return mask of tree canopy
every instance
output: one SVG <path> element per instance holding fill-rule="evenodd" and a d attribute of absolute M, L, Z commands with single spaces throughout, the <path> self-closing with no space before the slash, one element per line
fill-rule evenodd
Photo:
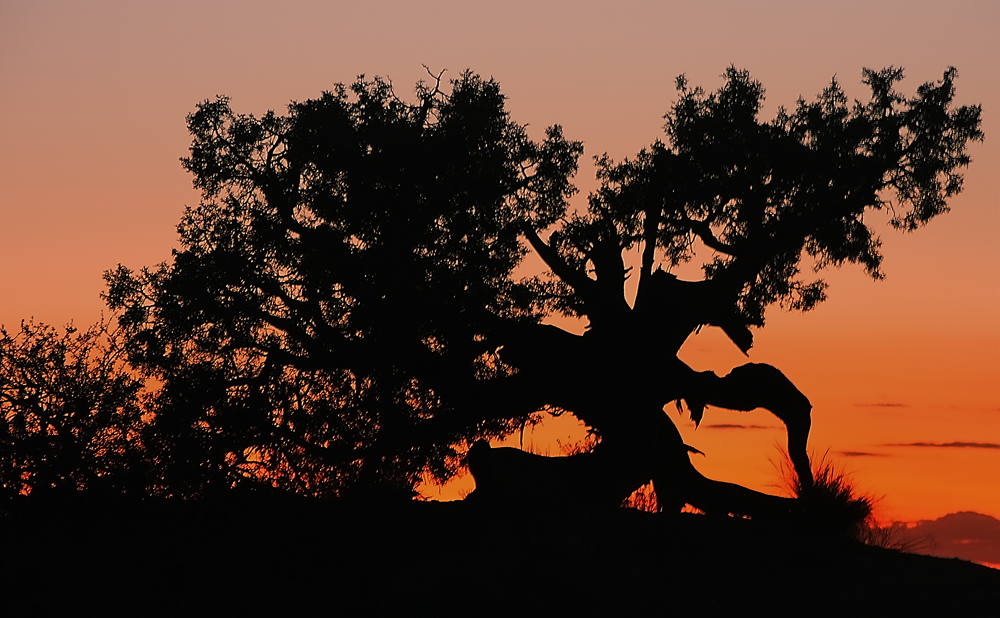
<path fill-rule="evenodd" d="M 879 235 L 864 218 L 873 211 L 889 210 L 893 227 L 911 231 L 947 210 L 947 199 L 960 192 L 968 142 L 982 140 L 979 106 L 954 107 L 954 68 L 907 98 L 895 91 L 903 70 L 864 71 L 871 99 L 851 104 L 835 80 L 812 102 L 801 100 L 769 121 L 759 120 L 765 89 L 746 72 L 729 68 L 722 87 L 709 94 L 677 78 L 678 97 L 666 116 L 666 138 L 624 161 L 597 158 L 600 187 L 580 209 L 568 204 L 582 147 L 553 126 L 536 142 L 509 115 L 497 82 L 466 72 L 444 88 L 440 77 L 418 85 L 413 104 L 399 99 L 386 79 L 364 79 L 261 118 L 233 113 L 227 98 L 203 102 L 187 120 L 194 142 L 183 164 L 202 193 L 202 203 L 185 211 L 173 262 L 135 272 L 121 266 L 107 273 L 107 298 L 129 338 L 131 361 L 161 384 L 150 409 L 165 493 L 197 495 L 213 487 L 273 487 L 313 497 L 375 491 L 410 495 L 425 473 L 442 482 L 456 473 L 473 441 L 507 435 L 543 409 L 572 414 L 592 428 L 600 442 L 580 469 L 591 484 L 607 469 L 607 490 L 599 498 L 612 503 L 653 478 L 662 505 L 693 503 L 709 511 L 754 512 L 774 503 L 745 489 L 705 480 L 694 468 L 664 405 L 684 401 L 697 423 L 708 404 L 740 410 L 765 407 L 787 423 L 791 456 L 803 483 L 810 482 L 807 444 L 810 402 L 775 367 L 748 364 L 723 377 L 687 368 L 675 355 L 687 337 L 701 326 L 718 326 L 746 353 L 769 305 L 807 311 L 825 298 L 826 285 L 806 273 L 853 262 L 881 278 Z M 698 254 L 712 253 L 701 281 L 679 281 L 669 270 Z M 580 337 L 543 321 L 559 313 L 585 319 L 588 331 Z M 530 250 L 543 260 L 547 272 L 527 277 L 517 268 Z M 625 295 L 625 279 L 638 275 L 636 298 Z M 635 269 L 623 258 L 630 250 L 642 257 Z M 492 478 L 505 472 L 483 462 Z"/>
<path fill-rule="evenodd" d="M 487 333 L 503 323 L 537 322 L 542 315 L 534 283 L 515 280 L 512 274 L 526 252 L 519 239 L 523 226 L 547 227 L 564 214 L 581 145 L 566 140 L 555 126 L 541 143 L 529 140 L 523 127 L 511 121 L 497 83 L 465 72 L 445 95 L 438 86 L 419 86 L 415 105 L 399 100 L 386 80 L 360 80 L 310 101 L 290 105 L 287 117 L 269 113 L 260 119 L 232 113 L 227 98 L 204 102 L 187 120 L 193 137 L 190 157 L 182 160 L 203 195 L 202 205 L 187 210 L 179 226 L 182 246 L 172 263 L 134 277 L 123 268 L 109 275 L 111 305 L 126 308 L 121 321 L 136 334 L 135 361 L 165 382 L 157 404 L 163 422 L 176 426 L 178 438 L 193 426 L 202 427 L 195 444 L 181 449 L 197 459 L 207 458 L 229 484 L 263 476 L 307 493 L 327 494 L 367 480 L 410 488 L 425 470 L 445 480 L 458 466 L 456 446 L 477 436 L 507 434 L 526 413 L 456 418 L 456 406 L 438 393 L 502 374 Z"/>

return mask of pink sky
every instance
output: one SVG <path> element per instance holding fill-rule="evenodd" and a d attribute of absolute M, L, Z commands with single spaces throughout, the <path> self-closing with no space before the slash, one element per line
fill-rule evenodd
<path fill-rule="evenodd" d="M 768 88 L 767 116 L 802 95 L 810 99 L 836 75 L 850 96 L 862 96 L 861 67 L 906 66 L 905 92 L 957 66 L 959 104 L 982 103 L 986 143 L 973 145 L 965 193 L 951 203 L 954 211 L 912 235 L 884 231 L 886 282 L 872 283 L 854 268 L 828 273 L 831 300 L 810 314 L 771 313 L 749 356 L 779 366 L 814 402 L 813 446 L 851 468 L 860 488 L 884 496 L 888 514 L 899 519 L 933 518 L 968 509 L 1000 517 L 1000 448 L 892 444 L 1000 444 L 1000 80 L 996 76 L 1000 6 L 993 2 L 705 2 L 672 5 L 660 2 L 398 2 L 175 2 L 154 6 L 128 2 L 29 2 L 9 0 L 0 5 L 0 321 L 10 329 L 25 317 L 55 324 L 89 324 L 101 316 L 102 272 L 120 262 L 134 268 L 168 259 L 182 208 L 198 199 L 178 161 L 189 145 L 183 118 L 203 99 L 226 93 L 237 111 L 260 114 L 312 96 L 361 74 L 389 76 L 404 98 L 428 66 L 454 76 L 467 67 L 501 82 L 513 117 L 538 138 L 546 125 L 560 123 L 569 138 L 584 140 L 587 162 L 592 155 L 630 156 L 659 137 L 677 74 L 686 73 L 690 83 L 714 90 L 728 64 L 747 69 Z M 739 414 L 709 410 L 705 425 L 695 433 L 686 418 L 675 417 L 689 443 L 706 452 L 698 467 L 714 477 L 764 489 L 775 479 L 769 463 L 783 434 L 767 413 Z M 682 355 L 697 368 L 726 372 L 743 357 L 708 330 L 691 341 Z M 568 435 L 567 427 L 551 423 L 534 436 L 537 448 L 559 452 L 549 440 Z M 577 179 L 583 195 L 595 185 L 588 162 Z M 761 429 L 713 429 L 710 424 L 764 425 Z"/>

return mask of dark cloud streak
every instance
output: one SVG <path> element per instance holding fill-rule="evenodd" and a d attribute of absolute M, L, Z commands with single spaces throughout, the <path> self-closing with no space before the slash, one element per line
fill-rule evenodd
<path fill-rule="evenodd" d="M 957 441 L 955 442 L 942 443 L 926 442 L 896 443 L 886 444 L 882 446 L 897 447 L 917 447 L 940 448 L 968 448 L 991 449 L 1000 449 L 1000 443 L 984 442 L 965 442 Z"/>

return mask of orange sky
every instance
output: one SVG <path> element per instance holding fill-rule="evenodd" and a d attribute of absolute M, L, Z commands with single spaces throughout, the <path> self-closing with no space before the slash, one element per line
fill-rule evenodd
<path fill-rule="evenodd" d="M 905 91 L 939 77 L 948 65 L 959 67 L 958 102 L 983 104 L 986 143 L 973 145 L 965 193 L 951 203 L 954 211 L 911 236 L 884 230 L 886 282 L 871 283 L 857 269 L 828 273 L 831 300 L 810 314 L 771 313 L 750 354 L 752 361 L 776 364 L 813 400 L 815 421 L 811 445 L 851 468 L 860 487 L 882 496 L 889 516 L 902 519 L 931 518 L 962 509 L 1000 516 L 1000 448 L 893 446 L 898 444 L 1000 443 L 1000 84 L 996 74 L 1000 5 L 992 1 L 916 2 L 704 2 L 700 3 L 604 2 L 351 2 L 172 2 L 151 8 L 127 1 L 57 2 L 7 0 L 0 7 L 0 322 L 11 328 L 28 316 L 53 324 L 94 322 L 101 313 L 102 272 L 120 262 L 135 268 L 168 259 L 181 209 L 198 199 L 178 161 L 189 144 L 183 119 L 200 100 L 227 93 L 237 111 L 260 113 L 311 97 L 360 73 L 390 76 L 402 96 L 424 75 L 421 63 L 454 76 L 467 67 L 500 81 L 514 118 L 538 138 L 548 124 L 561 123 L 568 137 L 585 142 L 587 161 L 593 155 L 629 156 L 659 137 L 677 74 L 686 73 L 691 83 L 714 90 L 728 64 L 747 69 L 767 87 L 766 115 L 802 95 L 810 99 L 836 74 L 850 96 L 862 96 L 861 67 L 906 66 Z M 677 418 L 687 441 L 708 454 L 695 462 L 708 475 L 765 489 L 775 479 L 768 460 L 783 437 L 777 422 L 762 411 L 744 415 L 710 409 L 703 427 L 694 433 L 687 418 Z M 696 368 L 723 372 L 744 361 L 735 349 L 709 330 L 690 341 L 681 355 Z M 541 451 L 559 452 L 552 440 L 569 435 L 567 424 L 551 424 L 526 437 Z M 588 162 L 577 179 L 583 194 L 595 186 Z M 761 425 L 760 429 L 711 428 L 711 424 Z"/>

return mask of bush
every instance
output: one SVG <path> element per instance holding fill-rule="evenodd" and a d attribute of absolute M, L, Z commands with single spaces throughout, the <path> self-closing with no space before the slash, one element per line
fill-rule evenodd
<path fill-rule="evenodd" d="M 110 491 L 115 493 L 144 492 L 146 475 L 142 461 L 140 433 L 143 425 L 142 381 L 127 373 L 116 335 L 104 320 L 82 332 L 71 325 L 60 331 L 48 325 L 27 321 L 13 335 L 0 325 L 0 458 L 0 495 L 7 498 L 53 492 Z"/>

